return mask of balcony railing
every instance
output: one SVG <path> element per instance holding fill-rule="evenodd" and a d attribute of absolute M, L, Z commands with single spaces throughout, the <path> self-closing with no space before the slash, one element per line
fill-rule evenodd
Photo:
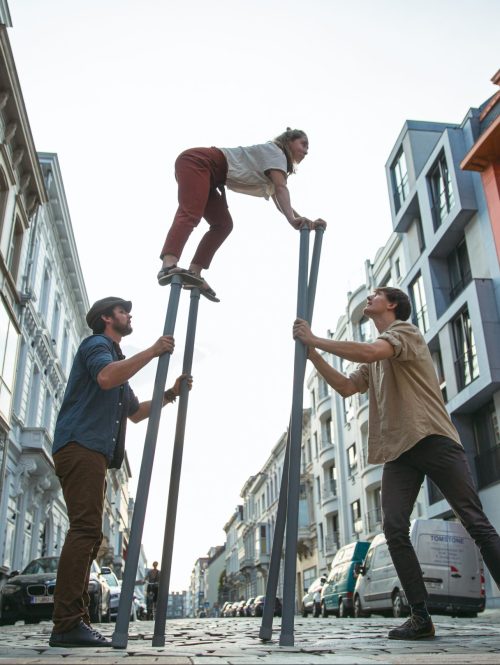
<path fill-rule="evenodd" d="M 478 487 L 482 488 L 486 486 L 500 481 L 500 446 L 495 447 L 483 452 L 475 457 L 475 462 L 478 479 Z"/>
<path fill-rule="evenodd" d="M 470 270 L 468 270 L 459 281 L 455 284 L 453 286 L 450 290 L 449 294 L 450 302 L 453 302 L 456 297 L 461 293 L 472 280 L 472 275 Z"/>
<path fill-rule="evenodd" d="M 368 527 L 368 532 L 372 533 L 381 530 L 382 526 L 382 516 L 381 509 L 382 508 L 378 507 L 369 511 L 365 515 L 365 522 Z"/>
<path fill-rule="evenodd" d="M 335 480 L 331 479 L 323 486 L 322 495 L 323 501 L 333 499 L 337 497 L 337 485 Z"/>
<path fill-rule="evenodd" d="M 334 533 L 326 535 L 324 539 L 325 549 L 325 554 L 334 554 L 340 548 L 340 543 L 339 532 L 334 532 Z"/>

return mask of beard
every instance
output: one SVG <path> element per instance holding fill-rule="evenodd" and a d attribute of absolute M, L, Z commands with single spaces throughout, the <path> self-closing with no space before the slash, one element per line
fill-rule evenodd
<path fill-rule="evenodd" d="M 133 330 L 131 325 L 130 322 L 125 323 L 127 324 L 122 324 L 115 320 L 112 325 L 113 330 L 117 333 L 123 337 L 131 334 Z"/>

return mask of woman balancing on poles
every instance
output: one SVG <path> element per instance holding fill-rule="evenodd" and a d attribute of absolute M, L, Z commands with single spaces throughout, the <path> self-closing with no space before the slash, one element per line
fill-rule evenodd
<path fill-rule="evenodd" d="M 215 302 L 220 302 L 215 293 L 201 276 L 201 271 L 209 267 L 213 256 L 232 230 L 233 222 L 227 206 L 224 187 L 242 193 L 271 199 L 294 229 L 325 227 L 327 223 L 320 219 L 313 221 L 298 214 L 292 207 L 286 178 L 294 172 L 294 167 L 302 161 L 308 152 L 308 139 L 303 131 L 289 128 L 271 142 L 246 147 L 228 148 L 195 148 L 184 151 L 176 160 L 175 173 L 178 184 L 178 195 L 179 205 L 160 256 L 164 264 L 158 274 L 159 285 L 167 284 L 173 274 L 180 274 L 185 284 L 199 287 L 202 295 Z M 188 270 L 177 265 L 189 236 L 204 216 L 210 227 L 201 240 Z"/>

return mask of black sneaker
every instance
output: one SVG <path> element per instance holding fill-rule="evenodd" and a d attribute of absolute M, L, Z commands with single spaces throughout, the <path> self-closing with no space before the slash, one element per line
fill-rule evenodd
<path fill-rule="evenodd" d="M 180 276 L 183 284 L 187 284 L 192 286 L 199 287 L 203 285 L 203 279 L 195 274 L 194 272 L 179 267 L 175 265 L 170 267 L 161 268 L 157 276 L 158 282 L 162 286 L 170 283 L 174 275 Z"/>
<path fill-rule="evenodd" d="M 425 638 L 432 638 L 435 634 L 435 629 L 431 617 L 423 618 L 413 613 L 408 620 L 402 625 L 389 631 L 388 635 L 389 639 L 409 640 L 413 640 Z"/>
<path fill-rule="evenodd" d="M 64 647 L 68 648 L 83 647 L 112 647 L 111 641 L 103 636 L 97 631 L 94 630 L 82 621 L 79 624 L 69 631 L 64 633 L 56 633 L 52 631 L 49 641 L 50 647 Z"/>

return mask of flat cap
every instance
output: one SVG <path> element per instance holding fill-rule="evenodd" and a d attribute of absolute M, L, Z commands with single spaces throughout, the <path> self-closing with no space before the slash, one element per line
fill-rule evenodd
<path fill-rule="evenodd" d="M 86 321 L 89 327 L 92 329 L 96 321 L 104 312 L 117 306 L 122 306 L 129 313 L 132 307 L 132 302 L 118 297 L 106 297 L 95 302 L 86 315 Z"/>

